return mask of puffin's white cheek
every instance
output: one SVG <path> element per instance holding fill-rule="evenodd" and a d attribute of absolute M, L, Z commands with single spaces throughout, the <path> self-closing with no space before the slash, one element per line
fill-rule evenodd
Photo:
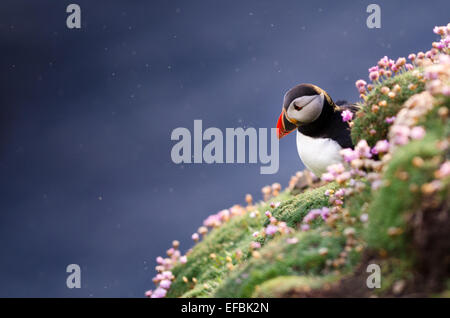
<path fill-rule="evenodd" d="M 323 105 L 320 101 L 316 100 L 315 100 L 309 104 L 305 107 L 299 112 L 301 114 L 302 120 L 298 120 L 303 123 L 310 123 L 316 120 L 320 115 L 322 111 Z"/>
<path fill-rule="evenodd" d="M 292 102 L 288 108 L 287 112 L 287 116 L 292 119 L 301 124 L 307 124 L 312 122 L 316 120 L 320 115 L 322 111 L 324 101 L 324 97 L 323 93 L 315 96 L 304 96 L 296 99 Z M 295 109 L 295 105 L 298 107 L 303 107 L 299 110 Z"/>

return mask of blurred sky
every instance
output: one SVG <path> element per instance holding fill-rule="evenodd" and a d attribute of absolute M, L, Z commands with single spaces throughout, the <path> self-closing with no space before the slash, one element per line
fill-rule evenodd
<path fill-rule="evenodd" d="M 206 216 L 237 203 L 243 203 L 245 193 L 251 193 L 259 199 L 261 186 L 277 181 L 286 186 L 291 175 L 302 168 L 296 150 L 294 133 L 280 142 L 280 171 L 274 175 L 259 175 L 259 165 L 175 165 L 170 159 L 171 131 L 177 127 L 193 128 L 193 119 L 203 119 L 203 127 L 274 127 L 281 108 L 282 97 L 286 90 L 300 82 L 312 82 L 327 90 L 334 99 L 358 100 L 354 80 L 367 77 L 367 69 L 385 54 L 393 58 L 428 49 L 435 38 L 432 27 L 449 23 L 450 1 L 376 1 L 382 9 L 382 29 L 366 28 L 366 6 L 374 1 L 281 1 L 255 0 L 131 1 L 95 0 L 47 1 L 1 0 L 0 9 L 0 296 L 119 297 L 142 297 L 145 290 L 153 287 L 155 257 L 164 253 L 174 239 L 180 239 L 183 251 L 192 245 L 190 237 Z M 66 5 L 77 2 L 82 8 L 82 30 L 66 29 Z M 80 264 L 82 271 L 82 289 L 67 290 L 65 267 L 72 263 Z"/>

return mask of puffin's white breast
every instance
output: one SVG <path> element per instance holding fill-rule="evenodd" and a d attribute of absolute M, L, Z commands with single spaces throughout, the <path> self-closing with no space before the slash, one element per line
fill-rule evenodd
<path fill-rule="evenodd" d="M 332 164 L 342 162 L 342 158 L 339 152 L 342 148 L 337 142 L 329 138 L 314 138 L 304 135 L 297 130 L 297 150 L 300 157 L 305 166 L 317 176 L 320 177 L 323 173 L 327 171 L 327 167 Z"/>

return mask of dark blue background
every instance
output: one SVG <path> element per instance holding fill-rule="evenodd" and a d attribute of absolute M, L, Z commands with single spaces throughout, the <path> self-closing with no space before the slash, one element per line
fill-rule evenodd
<path fill-rule="evenodd" d="M 185 250 L 191 245 L 190 237 L 207 215 L 242 201 L 247 191 L 259 198 L 261 186 L 278 181 L 285 186 L 293 173 L 302 168 L 295 149 L 295 137 L 289 136 L 280 143 L 280 169 L 277 175 L 259 175 L 259 165 L 174 165 L 170 158 L 171 143 L 170 134 L 175 127 L 192 127 L 194 119 L 203 119 L 203 127 L 274 127 L 285 90 L 300 82 L 315 83 L 328 91 L 333 98 L 354 101 L 358 98 L 354 83 L 358 78 L 367 76 L 367 69 L 385 54 L 394 58 L 427 49 L 435 38 L 432 27 L 449 23 L 450 1 L 376 1 L 382 7 L 382 29 L 366 28 L 366 7 L 372 1 L 125 1 L 4 1 L 0 5 L 0 278 L 0 296 L 102 296 L 141 297 L 146 289 L 151 288 L 156 256 L 163 254 L 173 239 L 180 239 Z M 68 30 L 65 25 L 65 7 L 72 2 L 78 3 L 82 9 L 82 30 Z M 82 266 L 82 289 L 67 290 L 65 267 L 72 262 Z"/>

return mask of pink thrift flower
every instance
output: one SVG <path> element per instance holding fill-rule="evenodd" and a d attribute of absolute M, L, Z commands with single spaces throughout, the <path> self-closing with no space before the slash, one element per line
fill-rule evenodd
<path fill-rule="evenodd" d="M 404 65 L 406 66 L 405 67 L 408 71 L 409 69 L 409 71 L 414 69 L 414 66 L 412 64 L 408 63 Z"/>
<path fill-rule="evenodd" d="M 381 140 L 377 142 L 374 148 L 377 154 L 378 153 L 385 153 L 389 151 L 390 145 L 388 141 L 386 140 Z"/>
<path fill-rule="evenodd" d="M 167 290 L 162 288 L 156 288 L 158 289 L 154 290 L 153 295 L 152 293 L 151 298 L 164 298 L 166 296 L 167 292 Z"/>
<path fill-rule="evenodd" d="M 305 223 L 309 223 L 319 216 L 321 215 L 322 210 L 320 209 L 312 209 L 314 210 L 310 210 L 306 216 L 304 217 L 303 222 Z"/>
<path fill-rule="evenodd" d="M 215 214 L 216 215 L 210 215 L 203 223 L 204 226 L 211 227 L 219 226 L 221 224 L 221 220 L 220 216 Z"/>
<path fill-rule="evenodd" d="M 422 139 L 425 135 L 426 132 L 424 128 L 420 126 L 415 126 L 417 127 L 412 128 L 410 132 L 410 134 L 411 138 L 417 140 Z"/>
<path fill-rule="evenodd" d="M 150 298 L 152 296 L 152 292 L 153 291 L 149 290 L 145 292 L 145 296 L 148 298 Z"/>
<path fill-rule="evenodd" d="M 342 173 L 337 176 L 336 176 L 335 180 L 340 184 L 350 179 L 351 177 L 351 173 L 348 171 L 346 171 Z"/>
<path fill-rule="evenodd" d="M 270 211 L 266 211 L 265 214 L 268 218 L 272 217 L 272 215 Z"/>
<path fill-rule="evenodd" d="M 294 237 L 292 238 L 287 238 L 286 241 L 287 244 L 294 244 L 298 243 L 299 239 L 298 241 L 298 238 Z"/>
<path fill-rule="evenodd" d="M 251 242 L 250 247 L 253 249 L 257 249 L 261 248 L 261 244 L 258 242 Z"/>
<path fill-rule="evenodd" d="M 321 213 L 320 214 L 322 218 L 324 221 L 329 217 L 330 213 L 329 208 L 325 207 L 324 206 L 321 210 Z"/>
<path fill-rule="evenodd" d="M 341 113 L 342 119 L 344 122 L 348 122 L 348 121 L 352 120 L 353 116 L 353 113 L 352 112 L 348 110 L 345 110 Z"/>
<path fill-rule="evenodd" d="M 164 271 L 162 274 L 163 279 L 171 280 L 174 277 L 171 271 Z"/>
<path fill-rule="evenodd" d="M 302 224 L 301 226 L 301 230 L 304 231 L 308 231 L 310 228 L 311 227 L 307 224 Z"/>
<path fill-rule="evenodd" d="M 436 49 L 441 50 L 445 48 L 446 48 L 447 45 L 446 45 L 444 40 L 442 40 L 436 44 Z"/>
<path fill-rule="evenodd" d="M 156 262 L 159 264 L 163 264 L 164 262 L 164 258 L 160 256 L 159 255 L 156 259 Z"/>
<path fill-rule="evenodd" d="M 440 178 L 444 178 L 450 176 L 450 161 L 445 161 L 440 167 L 438 171 L 438 174 Z"/>
<path fill-rule="evenodd" d="M 341 197 L 345 196 L 345 189 L 343 188 L 341 188 L 335 192 L 335 196 L 337 197 Z"/>
<path fill-rule="evenodd" d="M 450 86 L 444 86 L 442 89 L 442 94 L 446 96 L 450 96 Z"/>
<path fill-rule="evenodd" d="M 274 225 L 271 224 L 266 227 L 265 232 L 268 235 L 273 235 L 278 231 L 278 227 Z"/>
<path fill-rule="evenodd" d="M 389 60 L 387 56 L 385 56 L 378 61 L 378 66 L 384 68 L 388 66 L 388 64 Z"/>
<path fill-rule="evenodd" d="M 395 64 L 398 66 L 396 67 L 400 67 L 406 64 L 406 58 L 402 57 L 401 57 L 399 58 L 398 58 Z"/>
<path fill-rule="evenodd" d="M 375 72 L 371 72 L 369 75 L 370 80 L 375 81 L 379 78 L 379 74 L 376 70 Z"/>
<path fill-rule="evenodd" d="M 192 234 L 191 238 L 193 239 L 191 240 L 198 241 L 199 239 L 199 234 L 198 233 L 194 233 L 195 234 Z"/>
<path fill-rule="evenodd" d="M 355 86 L 359 89 L 359 88 L 364 87 L 367 85 L 367 82 L 361 79 L 360 79 L 355 82 Z"/>
<path fill-rule="evenodd" d="M 270 205 L 271 208 L 276 208 L 282 203 L 280 202 L 271 202 Z"/>
<path fill-rule="evenodd" d="M 408 126 L 400 125 L 395 125 L 397 126 L 393 126 L 392 131 L 394 134 L 394 143 L 398 145 L 403 145 L 408 143 L 409 141 L 410 130 Z"/>
<path fill-rule="evenodd" d="M 382 180 L 374 180 L 371 184 L 371 188 L 374 190 L 376 190 L 382 186 L 383 184 Z"/>
<path fill-rule="evenodd" d="M 399 135 L 394 137 L 394 144 L 401 145 L 406 145 L 409 141 L 408 137 L 403 135 Z"/>
<path fill-rule="evenodd" d="M 166 290 L 170 288 L 171 285 L 171 281 L 169 280 L 162 280 L 159 285 L 160 288 L 166 289 Z"/>
<path fill-rule="evenodd" d="M 323 175 L 322 173 L 321 179 L 322 181 L 329 182 L 333 181 L 335 177 L 333 174 L 329 173 L 324 173 Z"/>
<path fill-rule="evenodd" d="M 388 117 L 385 119 L 386 123 L 391 124 L 395 121 L 396 117 L 394 116 L 392 117 Z"/>
<path fill-rule="evenodd" d="M 359 158 L 358 153 L 352 149 L 350 148 L 345 148 L 340 151 L 340 155 L 343 157 L 346 162 L 351 162 L 351 161 Z"/>
<path fill-rule="evenodd" d="M 443 34 L 444 36 L 446 32 L 445 27 L 441 26 L 435 26 L 433 29 L 433 31 L 434 33 L 442 36 Z"/>
<path fill-rule="evenodd" d="M 379 70 L 378 66 L 374 66 L 368 69 L 368 71 L 369 73 L 373 72 L 377 72 Z"/>
<path fill-rule="evenodd" d="M 223 221 L 227 221 L 230 217 L 230 211 L 227 209 L 223 210 L 221 210 L 218 214 L 221 220 Z"/>
<path fill-rule="evenodd" d="M 256 238 L 257 237 L 259 236 L 259 232 L 257 231 L 253 233 L 252 236 Z"/>
<path fill-rule="evenodd" d="M 342 163 L 336 163 L 338 164 L 333 164 L 327 167 L 328 172 L 332 174 L 334 176 L 336 176 L 341 173 L 345 171 L 345 168 Z"/>
<path fill-rule="evenodd" d="M 356 144 L 355 150 L 359 155 L 361 157 L 371 158 L 372 157 L 371 150 L 366 140 L 360 140 L 357 145 Z"/>
<path fill-rule="evenodd" d="M 187 256 L 181 256 L 179 260 L 181 264 L 185 264 L 187 261 Z"/>
<path fill-rule="evenodd" d="M 174 253 L 175 249 L 173 248 L 171 248 L 167 250 L 167 254 L 168 256 L 172 256 Z"/>

